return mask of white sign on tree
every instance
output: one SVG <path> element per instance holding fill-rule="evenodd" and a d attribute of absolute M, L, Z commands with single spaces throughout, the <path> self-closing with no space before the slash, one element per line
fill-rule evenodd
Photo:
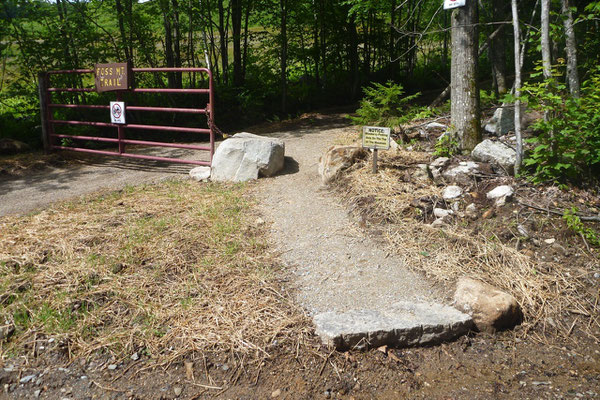
<path fill-rule="evenodd" d="M 445 0 L 444 3 L 444 8 L 445 10 L 465 6 L 466 4 L 466 0 Z"/>

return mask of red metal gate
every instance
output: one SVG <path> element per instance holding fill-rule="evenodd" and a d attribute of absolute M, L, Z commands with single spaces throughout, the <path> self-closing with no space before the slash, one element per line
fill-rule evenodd
<path fill-rule="evenodd" d="M 208 75 L 208 88 L 191 88 L 183 89 L 161 88 L 133 88 L 126 91 L 136 93 L 178 93 L 208 95 L 208 99 L 204 108 L 157 107 L 126 105 L 126 111 L 158 112 L 171 113 L 203 114 L 207 116 L 207 128 L 158 125 L 132 124 L 116 124 L 105 122 L 84 121 L 76 120 L 60 120 L 54 118 L 54 109 L 60 108 L 81 109 L 104 109 L 109 110 L 110 105 L 76 104 L 58 104 L 52 102 L 52 93 L 59 92 L 95 92 L 95 88 L 63 88 L 51 87 L 50 75 L 67 74 L 94 74 L 94 69 L 84 69 L 44 72 L 39 74 L 39 90 L 44 147 L 46 151 L 57 150 L 67 150 L 105 155 L 113 155 L 139 159 L 211 166 L 214 150 L 214 93 L 212 75 L 210 70 L 205 68 L 131 68 L 132 73 L 180 72 L 203 73 Z M 210 146 L 201 146 L 188 144 L 159 142 L 143 140 L 126 139 L 124 132 L 128 129 L 181 132 L 209 134 Z M 158 156 L 145 155 L 125 152 L 126 145 L 135 145 L 176 148 L 206 151 L 210 152 L 210 161 L 188 160 Z M 80 125 L 96 127 L 112 127 L 117 129 L 117 137 L 102 137 L 87 135 L 56 134 L 54 129 L 55 125 Z M 118 145 L 118 151 L 113 151 L 89 149 L 77 146 L 57 145 L 55 139 L 66 139 L 78 141 L 87 141 L 113 143 Z M 121 92 L 115 92 L 116 101 L 121 101 Z"/>

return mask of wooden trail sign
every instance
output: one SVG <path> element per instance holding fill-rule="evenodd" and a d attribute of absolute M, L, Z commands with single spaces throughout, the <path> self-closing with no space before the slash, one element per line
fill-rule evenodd
<path fill-rule="evenodd" d="M 391 129 L 386 127 L 372 127 L 365 126 L 363 129 L 362 142 L 363 148 L 370 148 L 373 152 L 373 165 L 372 172 L 377 174 L 377 168 L 378 150 L 388 150 L 390 147 L 390 141 Z"/>
<path fill-rule="evenodd" d="M 131 85 L 130 78 L 131 76 L 129 63 L 109 63 L 105 64 L 96 64 L 95 69 L 95 86 L 97 92 L 128 90 Z"/>

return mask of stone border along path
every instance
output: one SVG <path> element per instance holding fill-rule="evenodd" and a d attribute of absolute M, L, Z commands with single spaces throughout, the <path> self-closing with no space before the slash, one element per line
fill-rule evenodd
<path fill-rule="evenodd" d="M 319 130 L 280 132 L 267 135 L 285 140 L 286 150 L 286 172 L 275 177 L 264 179 L 257 189 L 262 214 L 272 225 L 270 240 L 284 262 L 295 274 L 299 301 L 313 318 L 317 332 L 325 342 L 340 349 L 374 347 L 383 345 L 406 346 L 430 344 L 453 339 L 467 332 L 473 325 L 470 317 L 443 303 L 442 298 L 424 278 L 405 267 L 399 259 L 383 251 L 356 224 L 346 210 L 322 184 L 317 171 L 319 159 L 346 128 L 325 129 Z"/>

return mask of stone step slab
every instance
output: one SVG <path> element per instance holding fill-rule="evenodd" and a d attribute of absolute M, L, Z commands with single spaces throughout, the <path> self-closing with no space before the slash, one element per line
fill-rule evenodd
<path fill-rule="evenodd" d="M 332 346 L 341 351 L 350 349 L 361 350 L 387 345 L 391 347 L 407 347 L 431 345 L 453 340 L 465 334 L 473 328 L 473 321 L 470 316 L 452 307 L 433 303 L 422 303 L 398 302 L 384 310 L 352 310 L 344 312 L 329 311 L 317 314 L 312 318 L 316 328 L 316 332 L 321 338 L 324 344 Z"/>

